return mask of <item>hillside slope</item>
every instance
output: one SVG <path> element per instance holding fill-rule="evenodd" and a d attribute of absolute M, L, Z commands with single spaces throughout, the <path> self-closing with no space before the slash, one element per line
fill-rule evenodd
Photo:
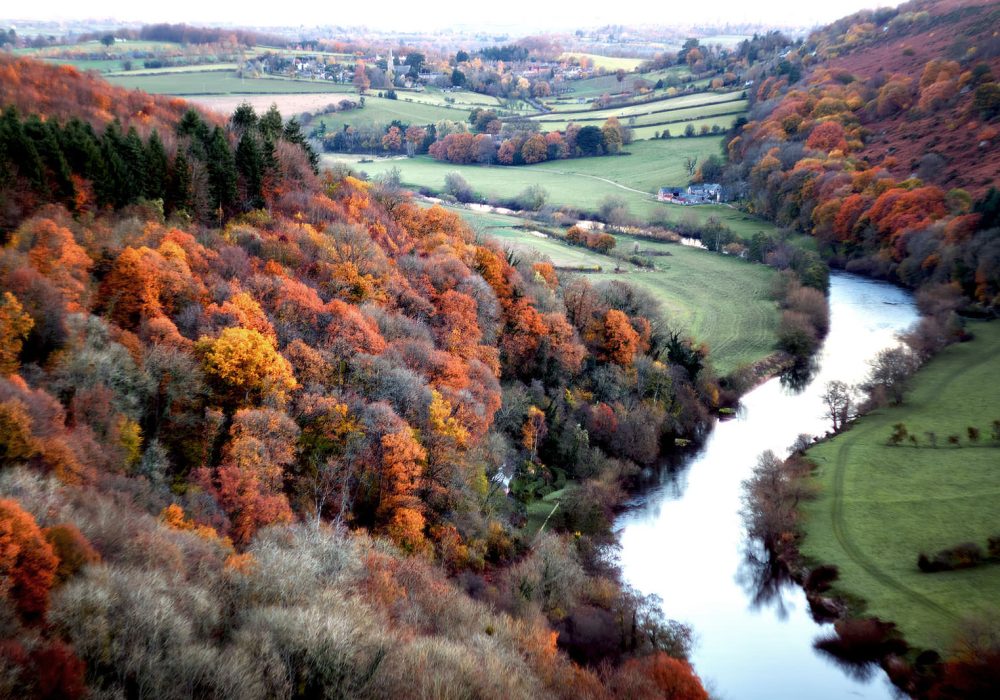
<path fill-rule="evenodd" d="M 561 280 L 550 265 L 511 256 L 439 207 L 421 210 L 400 191 L 343 174 L 316 174 L 296 121 L 242 107 L 224 124 L 179 103 L 113 90 L 96 78 L 61 68 L 3 58 L 0 89 L 0 616 L 0 697 L 407 697 L 660 697 L 671 688 L 691 698 L 708 697 L 685 659 L 690 631 L 664 618 L 655 602 L 622 585 L 599 553 L 628 481 L 675 443 L 704 432 L 721 394 L 700 350 L 665 326 L 655 301 L 623 284 Z M 522 528 L 533 504 L 559 490 L 562 506 L 538 536 Z"/>
<path fill-rule="evenodd" d="M 896 8 L 858 13 L 814 33 L 804 43 L 790 48 L 754 90 L 750 121 L 728 143 L 732 163 L 726 177 L 749 188 L 748 208 L 782 225 L 813 234 L 831 263 L 912 286 L 957 283 L 967 298 L 987 310 L 1000 303 L 1000 244 L 996 231 L 1000 218 L 1000 195 L 995 188 L 1000 165 L 1000 40 L 995 34 L 1000 12 L 995 3 L 918 0 Z"/>

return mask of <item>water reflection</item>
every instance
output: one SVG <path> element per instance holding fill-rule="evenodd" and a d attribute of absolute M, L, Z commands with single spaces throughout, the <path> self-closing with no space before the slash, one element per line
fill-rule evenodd
<path fill-rule="evenodd" d="M 831 289 L 831 330 L 815 365 L 786 378 L 769 381 L 746 395 L 735 418 L 717 423 L 696 454 L 687 456 L 681 468 L 664 470 L 649 486 L 648 494 L 617 520 L 621 546 L 619 557 L 626 580 L 642 592 L 660 595 L 666 616 L 690 624 L 701 640 L 690 657 L 697 671 L 723 698 L 789 700 L 855 697 L 890 698 L 895 695 L 883 673 L 865 680 L 843 673 L 827 651 L 814 648 L 814 641 L 833 632 L 832 626 L 814 621 L 804 592 L 785 578 L 785 573 L 743 536 L 741 512 L 742 482 L 750 476 L 759 454 L 769 449 L 783 455 L 800 434 L 822 435 L 828 428 L 821 396 L 825 382 L 836 379 L 852 384 L 861 381 L 868 369 L 867 360 L 895 341 L 893 336 L 917 319 L 911 299 L 903 290 L 844 274 L 833 274 Z"/>
<path fill-rule="evenodd" d="M 750 608 L 755 611 L 767 607 L 772 607 L 780 620 L 788 618 L 789 610 L 784 593 L 788 587 L 795 585 L 786 566 L 769 552 L 757 538 L 747 538 L 744 543 L 743 558 L 736 579 L 743 589 L 749 601 Z"/>
<path fill-rule="evenodd" d="M 792 393 L 799 393 L 805 390 L 817 373 L 819 366 L 814 356 L 803 362 L 798 362 L 780 375 L 780 385 Z"/>

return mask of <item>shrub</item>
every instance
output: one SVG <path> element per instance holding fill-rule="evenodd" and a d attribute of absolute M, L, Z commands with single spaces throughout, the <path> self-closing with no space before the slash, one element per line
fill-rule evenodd
<path fill-rule="evenodd" d="M 919 556 L 917 563 L 920 570 L 926 573 L 930 573 L 975 567 L 983 562 L 983 551 L 979 545 L 970 542 L 960 544 L 953 547 L 941 550 L 931 558 L 922 552 Z"/>

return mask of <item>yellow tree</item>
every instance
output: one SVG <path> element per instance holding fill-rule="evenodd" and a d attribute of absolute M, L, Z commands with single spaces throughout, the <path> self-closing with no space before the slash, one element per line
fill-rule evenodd
<path fill-rule="evenodd" d="M 16 372 L 19 366 L 19 358 L 24 339 L 33 327 L 35 322 L 25 311 L 16 296 L 9 292 L 4 292 L 0 299 L 0 375 L 4 376 Z"/>
<path fill-rule="evenodd" d="M 544 412 L 535 406 L 531 406 L 528 411 L 527 417 L 522 429 L 522 445 L 528 450 L 533 461 L 537 458 L 537 450 L 539 445 L 547 433 L 546 421 Z"/>
<path fill-rule="evenodd" d="M 259 403 L 266 398 L 270 398 L 281 404 L 287 397 L 287 393 L 297 387 L 290 363 L 277 351 L 269 339 L 256 330 L 235 327 L 224 329 L 217 339 L 203 338 L 197 344 L 206 374 L 212 380 L 223 403 L 232 406 L 247 406 Z"/>

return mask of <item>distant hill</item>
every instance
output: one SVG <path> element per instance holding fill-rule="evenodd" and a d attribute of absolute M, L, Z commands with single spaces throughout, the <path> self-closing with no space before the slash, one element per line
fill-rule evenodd
<path fill-rule="evenodd" d="M 727 176 L 749 187 L 749 208 L 781 225 L 814 234 L 831 263 L 912 286 L 957 282 L 967 297 L 984 307 L 997 307 L 1000 300 L 1000 244 L 996 231 L 1000 197 L 994 188 L 1000 167 L 1000 59 L 1000 7 L 995 3 L 922 0 L 895 8 L 861 12 L 831 24 L 785 52 L 754 87 L 749 122 L 728 141 L 732 164 Z"/>
<path fill-rule="evenodd" d="M 857 14 L 809 37 L 825 67 L 835 72 L 845 71 L 874 86 L 891 81 L 895 75 L 910 79 L 910 101 L 898 105 L 900 109 L 867 111 L 861 122 L 870 132 L 859 155 L 875 164 L 892 158 L 886 168 L 901 180 L 917 173 L 923 180 L 949 188 L 960 186 L 976 196 L 985 193 L 1000 171 L 1000 153 L 996 120 L 1000 107 L 1000 98 L 995 87 L 1000 71 L 1000 36 L 995 32 L 1000 24 L 1000 4 L 984 1 L 933 0 L 900 6 L 900 13 L 880 26 Z M 983 66 L 988 68 L 993 81 L 987 80 Z M 940 156 L 940 160 L 923 160 L 928 155 Z M 991 95 L 993 102 L 981 104 Z"/>

